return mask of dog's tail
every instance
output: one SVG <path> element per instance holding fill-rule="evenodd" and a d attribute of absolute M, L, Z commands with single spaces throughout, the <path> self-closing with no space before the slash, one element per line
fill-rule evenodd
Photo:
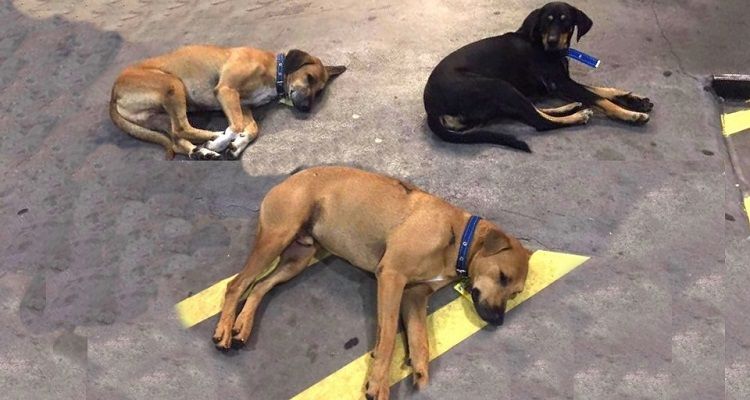
<path fill-rule="evenodd" d="M 114 124 L 135 138 L 145 141 L 162 145 L 166 152 L 165 156 L 168 161 L 174 158 L 175 154 L 172 141 L 164 134 L 157 131 L 151 130 L 141 126 L 127 119 L 120 114 L 117 108 L 117 102 L 113 93 L 109 108 L 110 116 Z"/>
<path fill-rule="evenodd" d="M 450 130 L 443 125 L 438 116 L 428 114 L 427 119 L 428 125 L 432 131 L 442 140 L 453 143 L 461 143 L 465 144 L 472 143 L 487 143 L 496 144 L 516 149 L 525 152 L 531 153 L 531 150 L 527 143 L 518 139 L 513 135 L 481 129 L 475 130 L 470 130 L 462 133 Z"/>

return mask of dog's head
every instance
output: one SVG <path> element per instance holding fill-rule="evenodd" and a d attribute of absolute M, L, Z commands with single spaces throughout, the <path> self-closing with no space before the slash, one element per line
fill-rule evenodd
<path fill-rule="evenodd" d="M 475 240 L 476 251 L 469 265 L 469 278 L 472 298 L 478 315 L 487 322 L 494 325 L 502 325 L 507 301 L 513 298 L 524 289 L 529 266 L 530 252 L 524 248 L 518 240 L 505 234 L 492 224 L 483 220 L 478 225 Z"/>
<path fill-rule="evenodd" d="M 295 108 L 300 111 L 309 112 L 314 104 L 315 99 L 325 87 L 329 80 L 345 71 L 347 67 L 341 66 L 324 66 L 320 60 L 301 50 L 294 49 L 289 51 L 285 56 L 284 69 L 284 73 L 286 76 L 286 94 L 291 100 Z"/>
<path fill-rule="evenodd" d="M 533 11 L 527 16 L 518 32 L 524 35 L 535 44 L 540 45 L 547 51 L 556 51 L 567 50 L 572 39 L 574 28 L 577 28 L 577 41 L 591 29 L 593 22 L 587 15 L 578 9 L 564 2 L 553 2 Z"/>

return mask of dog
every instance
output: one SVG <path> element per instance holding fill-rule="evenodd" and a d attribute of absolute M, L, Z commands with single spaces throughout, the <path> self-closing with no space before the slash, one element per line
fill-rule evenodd
<path fill-rule="evenodd" d="M 193 159 L 218 159 L 222 151 L 229 147 L 228 157 L 237 159 L 241 153 L 258 135 L 258 127 L 250 108 L 268 103 L 280 97 L 288 97 L 296 110 L 309 113 L 316 98 L 331 79 L 347 70 L 344 66 L 324 66 L 320 60 L 303 51 L 295 49 L 283 55 L 248 47 L 227 48 L 207 45 L 193 45 L 180 48 L 172 52 L 142 61 L 124 69 L 114 83 L 110 103 L 110 116 L 115 125 L 136 138 L 163 145 L 168 160 L 178 153 Z M 222 110 L 230 123 L 223 133 L 194 128 L 187 119 L 187 111 Z M 196 144 L 206 144 L 200 148 Z"/>
<path fill-rule="evenodd" d="M 405 324 L 414 383 L 419 389 L 427 385 L 429 355 L 426 322 L 426 307 L 430 294 L 464 276 L 468 277 L 475 308 L 479 316 L 490 324 L 503 324 L 506 302 L 524 289 L 530 254 L 517 239 L 505 233 L 489 221 L 478 219 L 466 211 L 400 180 L 353 168 L 328 166 L 310 168 L 294 174 L 268 192 L 261 204 L 256 240 L 243 270 L 228 284 L 220 317 L 213 338 L 217 348 L 225 350 L 236 344 L 244 344 L 250 335 L 256 310 L 263 296 L 276 285 L 292 278 L 304 270 L 317 251 L 323 249 L 377 276 L 377 343 L 372 353 L 373 363 L 365 390 L 367 399 L 385 400 L 390 396 L 388 376 L 400 312 Z M 240 297 L 271 262 L 280 256 L 280 263 L 272 273 L 253 287 L 240 313 L 236 314 Z"/>
<path fill-rule="evenodd" d="M 591 106 L 601 109 L 608 117 L 638 125 L 647 123 L 653 106 L 649 99 L 620 89 L 581 85 L 570 78 L 566 55 L 576 27 L 578 41 L 591 29 L 593 22 L 585 13 L 567 3 L 553 2 L 531 12 L 517 31 L 471 43 L 450 54 L 437 65 L 428 79 L 423 96 L 428 125 L 433 133 L 445 141 L 457 143 L 495 143 L 531 153 L 528 144 L 512 135 L 486 130 L 483 126 L 503 118 L 519 119 L 539 131 L 544 131 L 573 125 L 586 124 L 592 115 Z M 530 98 L 553 97 L 574 101 L 561 107 L 547 109 L 537 108 Z"/>

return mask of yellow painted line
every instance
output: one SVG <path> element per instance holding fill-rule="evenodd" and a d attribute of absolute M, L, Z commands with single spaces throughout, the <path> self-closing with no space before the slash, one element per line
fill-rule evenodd
<path fill-rule="evenodd" d="M 430 349 L 430 360 L 437 358 L 484 327 L 486 323 L 477 316 L 470 300 L 461 296 L 428 316 L 428 333 Z M 363 389 L 371 357 L 367 353 L 295 396 L 291 400 L 315 400 L 319 399 L 358 400 L 362 398 Z M 536 251 L 531 258 L 530 267 L 524 291 L 506 305 L 509 310 L 526 300 L 586 261 L 589 257 L 544 251 Z M 394 384 L 411 374 L 411 368 L 404 365 L 406 355 L 404 334 L 398 336 L 395 346 L 390 374 L 390 383 Z"/>
<path fill-rule="evenodd" d="M 744 110 L 731 113 L 725 113 L 721 115 L 722 123 L 722 128 L 724 136 L 728 137 L 734 134 L 750 129 L 750 110 Z"/>
<path fill-rule="evenodd" d="M 744 206 L 746 214 L 748 218 L 748 222 L 750 223 L 750 196 L 746 196 L 744 199 Z"/>
<path fill-rule="evenodd" d="M 222 306 L 227 284 L 236 276 L 236 274 L 214 284 L 210 287 L 198 293 L 183 300 L 175 305 L 175 310 L 183 326 L 187 328 L 191 327 L 219 313 Z M 278 258 L 255 280 L 258 282 L 270 274 L 275 269 L 278 264 Z M 329 255 L 328 254 L 318 254 L 317 258 L 313 258 L 309 265 L 315 264 Z M 242 299 L 246 299 L 254 284 L 243 294 Z"/>

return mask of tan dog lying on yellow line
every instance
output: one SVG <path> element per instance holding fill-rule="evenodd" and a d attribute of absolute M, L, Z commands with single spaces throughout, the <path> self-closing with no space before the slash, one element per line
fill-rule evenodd
<path fill-rule="evenodd" d="M 283 55 L 248 47 L 228 48 L 200 45 L 182 47 L 173 52 L 145 60 L 126 68 L 117 79 L 112 90 L 110 105 L 110 116 L 116 125 L 136 138 L 163 145 L 169 160 L 177 153 L 198 159 L 218 159 L 222 151 L 229 147 L 229 157 L 236 158 L 258 136 L 258 128 L 250 107 L 265 104 L 280 97 L 288 96 L 297 110 L 309 112 L 317 95 L 321 92 L 331 78 L 344 72 L 344 66 L 325 67 L 319 59 L 299 50 L 292 50 Z M 230 124 L 225 132 L 215 132 L 195 128 L 188 122 L 187 111 L 223 110 Z M 205 143 L 203 147 L 195 146 Z"/>
<path fill-rule="evenodd" d="M 261 203 L 256 241 L 244 268 L 228 285 L 219 321 L 213 338 L 218 348 L 227 350 L 235 342 L 242 344 L 248 340 L 256 310 L 263 296 L 277 284 L 287 281 L 301 272 L 319 249 L 324 249 L 358 267 L 376 274 L 378 290 L 377 303 L 378 336 L 366 389 L 366 398 L 382 400 L 389 398 L 388 376 L 400 312 L 405 324 L 415 385 L 420 388 L 427 384 L 429 353 L 426 323 L 426 311 L 429 294 L 463 276 L 468 276 L 475 307 L 480 317 L 492 324 L 502 324 L 507 300 L 523 290 L 527 275 L 530 253 L 514 238 L 504 233 L 496 226 L 415 187 L 395 179 L 351 168 L 339 167 L 316 167 L 294 174 L 269 192 Z M 275 258 L 280 256 L 281 260 L 275 270 L 253 288 L 240 314 L 235 315 L 241 295 Z"/>

